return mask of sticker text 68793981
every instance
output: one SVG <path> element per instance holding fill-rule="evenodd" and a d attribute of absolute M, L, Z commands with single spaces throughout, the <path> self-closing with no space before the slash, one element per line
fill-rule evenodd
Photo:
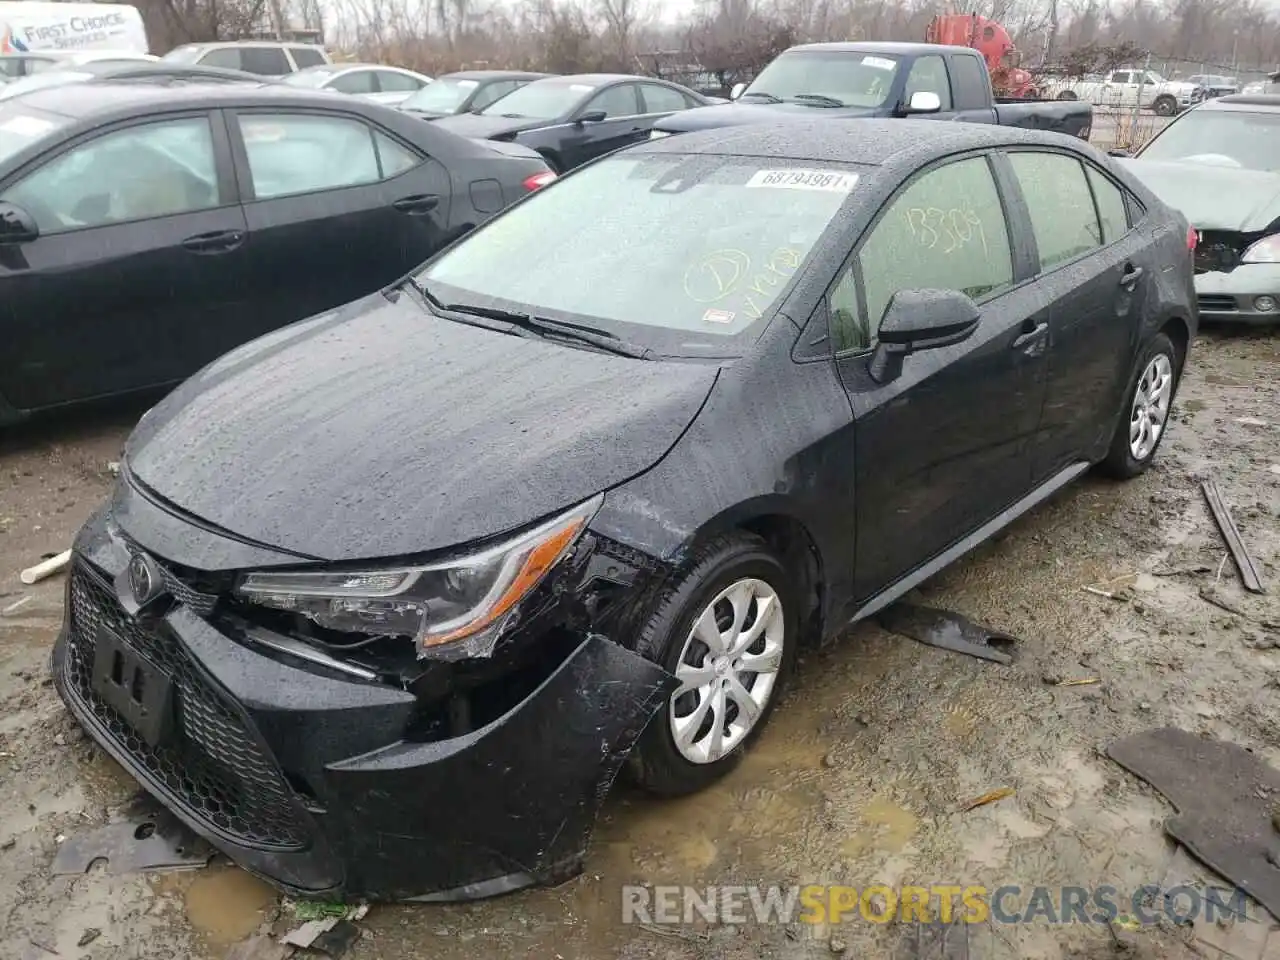
<path fill-rule="evenodd" d="M 757 171 L 744 185 L 749 188 L 771 188 L 815 190 L 848 193 L 853 189 L 859 179 L 857 174 L 843 173 L 813 169 L 776 169 Z"/>

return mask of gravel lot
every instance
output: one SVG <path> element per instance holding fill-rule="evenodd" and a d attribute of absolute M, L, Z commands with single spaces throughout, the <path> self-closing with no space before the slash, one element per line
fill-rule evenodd
<path fill-rule="evenodd" d="M 1087 478 L 924 587 L 922 597 L 1020 637 L 1015 665 L 1002 666 L 933 650 L 861 624 L 833 647 L 810 654 L 758 747 L 731 777 L 703 796 L 661 803 L 619 788 L 608 804 L 583 876 L 565 885 L 463 907 L 375 907 L 361 924 L 367 934 L 347 954 L 356 960 L 492 956 L 565 958 L 889 956 L 896 927 L 730 927 L 663 935 L 620 923 L 620 885 L 631 882 L 930 883 L 1137 885 L 1185 880 L 1218 883 L 1165 841 L 1160 828 L 1169 806 L 1097 752 L 1118 736 L 1168 723 L 1238 741 L 1280 766 L 1280 335 L 1229 331 L 1204 334 L 1194 347 L 1169 438 L 1155 469 L 1129 485 Z M 113 480 L 108 466 L 144 405 L 135 403 L 0 432 L 0 612 L 0 702 L 0 958 L 222 958 L 231 945 L 263 926 L 292 921 L 271 890 L 224 863 L 188 873 L 54 878 L 48 870 L 59 838 L 101 822 L 131 794 L 133 786 L 71 723 L 48 682 L 48 654 L 61 618 L 62 577 L 26 589 L 17 581 L 19 569 L 64 548 Z M 1105 926 L 1030 926 L 977 930 L 973 957 L 1111 957 L 1120 948 Z M 1243 592 L 1197 486 L 1215 475 L 1272 592 L 1258 598 Z M 1220 930 L 1141 930 L 1126 956 L 1192 957 L 1185 940 Z M 956 812 L 961 801 L 1004 786 L 1015 795 L 969 813 Z M 1201 598 L 1213 583 L 1231 613 Z M 1115 601 L 1084 591 L 1089 584 L 1125 596 Z M 1095 678 L 1096 685 L 1058 686 L 1056 680 Z"/>

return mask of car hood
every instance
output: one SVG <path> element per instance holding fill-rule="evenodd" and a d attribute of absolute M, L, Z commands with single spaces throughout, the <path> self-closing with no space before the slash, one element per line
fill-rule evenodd
<path fill-rule="evenodd" d="M 441 117 L 432 121 L 437 126 L 462 136 L 475 139 L 484 139 L 513 134 L 528 130 L 547 126 L 555 122 L 542 119 L 520 118 L 513 118 L 466 113 Z"/>
<path fill-rule="evenodd" d="M 1263 230 L 1280 216 L 1280 174 L 1218 166 L 1194 161 L 1149 161 L 1134 157 L 1115 161 L 1134 174 L 1165 203 L 1182 212 L 1195 229 L 1250 232 Z M 1211 153 L 1213 147 L 1207 146 L 1204 152 Z"/>
<path fill-rule="evenodd" d="M 816 116 L 839 118 L 863 117 L 875 115 L 876 110 L 868 108 L 839 108 L 807 106 L 795 103 L 769 104 L 746 103 L 740 102 L 696 108 L 675 113 L 655 123 L 653 129 L 670 133 L 682 133 L 740 125 L 776 122 L 792 117 L 799 119 L 812 119 Z"/>
<path fill-rule="evenodd" d="M 319 560 L 390 558 L 434 551 L 509 531 L 567 508 L 646 470 L 662 458 L 692 421 L 716 379 L 715 365 L 635 360 L 477 328 L 430 315 L 410 296 L 376 295 L 275 332 L 236 349 L 196 374 L 146 414 L 126 444 L 128 472 L 144 489 L 202 521 L 244 539 Z"/>

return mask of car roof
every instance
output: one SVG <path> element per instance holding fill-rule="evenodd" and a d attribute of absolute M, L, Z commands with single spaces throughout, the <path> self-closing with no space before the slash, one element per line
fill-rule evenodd
<path fill-rule="evenodd" d="M 1280 95 L 1270 94 L 1234 94 L 1207 101 L 1196 109 L 1205 110 L 1217 110 L 1243 112 L 1255 112 L 1271 110 L 1280 110 Z"/>
<path fill-rule="evenodd" d="M 208 109 L 237 104 L 252 105 L 333 106 L 339 102 L 349 109 L 366 107 L 368 102 L 355 98 L 340 98 L 337 102 L 329 92 L 271 82 L 218 85 L 162 86 L 124 82 L 103 82 L 91 84 L 67 84 L 39 89 L 23 95 L 20 103 L 39 110 L 76 119 L 86 119 L 101 114 L 136 114 L 155 109 L 194 107 Z"/>
<path fill-rule="evenodd" d="M 296 72 L 337 72 L 350 69 L 376 69 L 400 71 L 407 71 L 407 68 L 385 64 L 365 62 L 349 62 L 343 61 L 311 65 Z"/>
<path fill-rule="evenodd" d="M 204 49 L 238 47 L 310 47 L 321 49 L 321 45 L 304 41 L 274 40 L 236 40 L 232 41 L 195 41 L 178 45 L 185 48 L 199 48 Z"/>
<path fill-rule="evenodd" d="M 895 119 L 833 118 L 751 124 L 689 133 L 644 142 L 630 149 L 628 153 L 700 154 L 808 161 L 846 162 L 864 165 L 922 165 L 934 158 L 962 151 L 1025 144 L 1051 145 L 1085 152 L 1081 140 L 1066 135 L 986 124 L 910 122 Z"/>
<path fill-rule="evenodd" d="M 500 70 L 468 70 L 448 73 L 436 78 L 485 80 L 496 79 L 544 79 L 556 77 L 555 74 L 528 71 Z"/>
<path fill-rule="evenodd" d="M 803 44 L 788 48 L 783 53 L 801 52 L 870 53 L 879 53 L 891 55 L 900 55 L 938 53 L 976 53 L 969 48 L 963 46 L 906 42 L 875 41 L 841 41 Z"/>
<path fill-rule="evenodd" d="M 647 77 L 635 75 L 603 73 L 584 73 L 582 74 L 560 75 L 553 75 L 541 78 L 545 81 L 570 83 L 597 86 L 620 81 L 632 81 L 639 80 L 661 82 L 652 77 Z"/>

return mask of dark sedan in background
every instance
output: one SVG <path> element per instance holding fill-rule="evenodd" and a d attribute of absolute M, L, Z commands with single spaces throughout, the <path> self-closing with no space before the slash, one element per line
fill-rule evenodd
<path fill-rule="evenodd" d="M 413 94 L 399 104 L 400 108 L 417 116 L 430 119 L 481 110 L 499 99 L 531 82 L 554 76 L 550 74 L 518 71 L 487 70 L 457 72 L 437 77 L 434 82 Z"/>
<path fill-rule="evenodd" d="M 673 113 L 713 103 L 690 89 L 664 81 L 640 76 L 600 74 L 548 77 L 529 83 L 475 113 L 445 117 L 433 122 L 439 126 L 467 137 L 521 143 L 538 151 L 557 172 L 566 171 L 614 150 L 647 139 L 654 123 Z"/>
<path fill-rule="evenodd" d="M 134 81 L 170 85 L 179 85 L 185 83 L 248 83 L 258 85 L 263 84 L 263 78 L 240 71 L 213 67 L 192 66 L 159 61 L 104 61 L 92 62 L 76 66 L 44 71 L 14 80 L 0 89 L 0 101 L 24 95 L 36 90 L 73 83 Z"/>
<path fill-rule="evenodd" d="M 1134 158 L 1117 160 L 1166 203 L 1183 213 L 1198 232 L 1195 280 L 1201 319 L 1258 324 L 1280 324 L 1280 95 L 1238 95 L 1215 98 L 1182 114 L 1141 149 Z"/>
<path fill-rule="evenodd" d="M 1097 464 L 1121 479 L 1142 473 L 1157 455 L 1195 325 L 1187 222 L 1078 139 L 972 124 L 804 120 L 673 137 L 609 155 L 492 219 L 398 285 L 245 346 L 210 365 L 148 412 L 128 442 L 116 491 L 77 536 L 53 674 L 62 697 L 97 742 L 189 824 L 247 868 L 294 892 L 324 898 L 467 899 L 563 878 L 580 868 L 598 806 L 625 760 L 638 783 L 663 795 L 694 793 L 734 768 L 779 702 L 799 649 L 881 609 Z"/>
<path fill-rule="evenodd" d="M 540 157 L 523 147 L 468 141 L 388 107 L 275 84 L 164 85 L 132 82 L 75 84 L 34 91 L 0 106 L 0 421 L 40 408 L 176 382 L 224 352 L 260 334 L 367 294 L 412 269 L 447 242 L 555 176 Z"/>

